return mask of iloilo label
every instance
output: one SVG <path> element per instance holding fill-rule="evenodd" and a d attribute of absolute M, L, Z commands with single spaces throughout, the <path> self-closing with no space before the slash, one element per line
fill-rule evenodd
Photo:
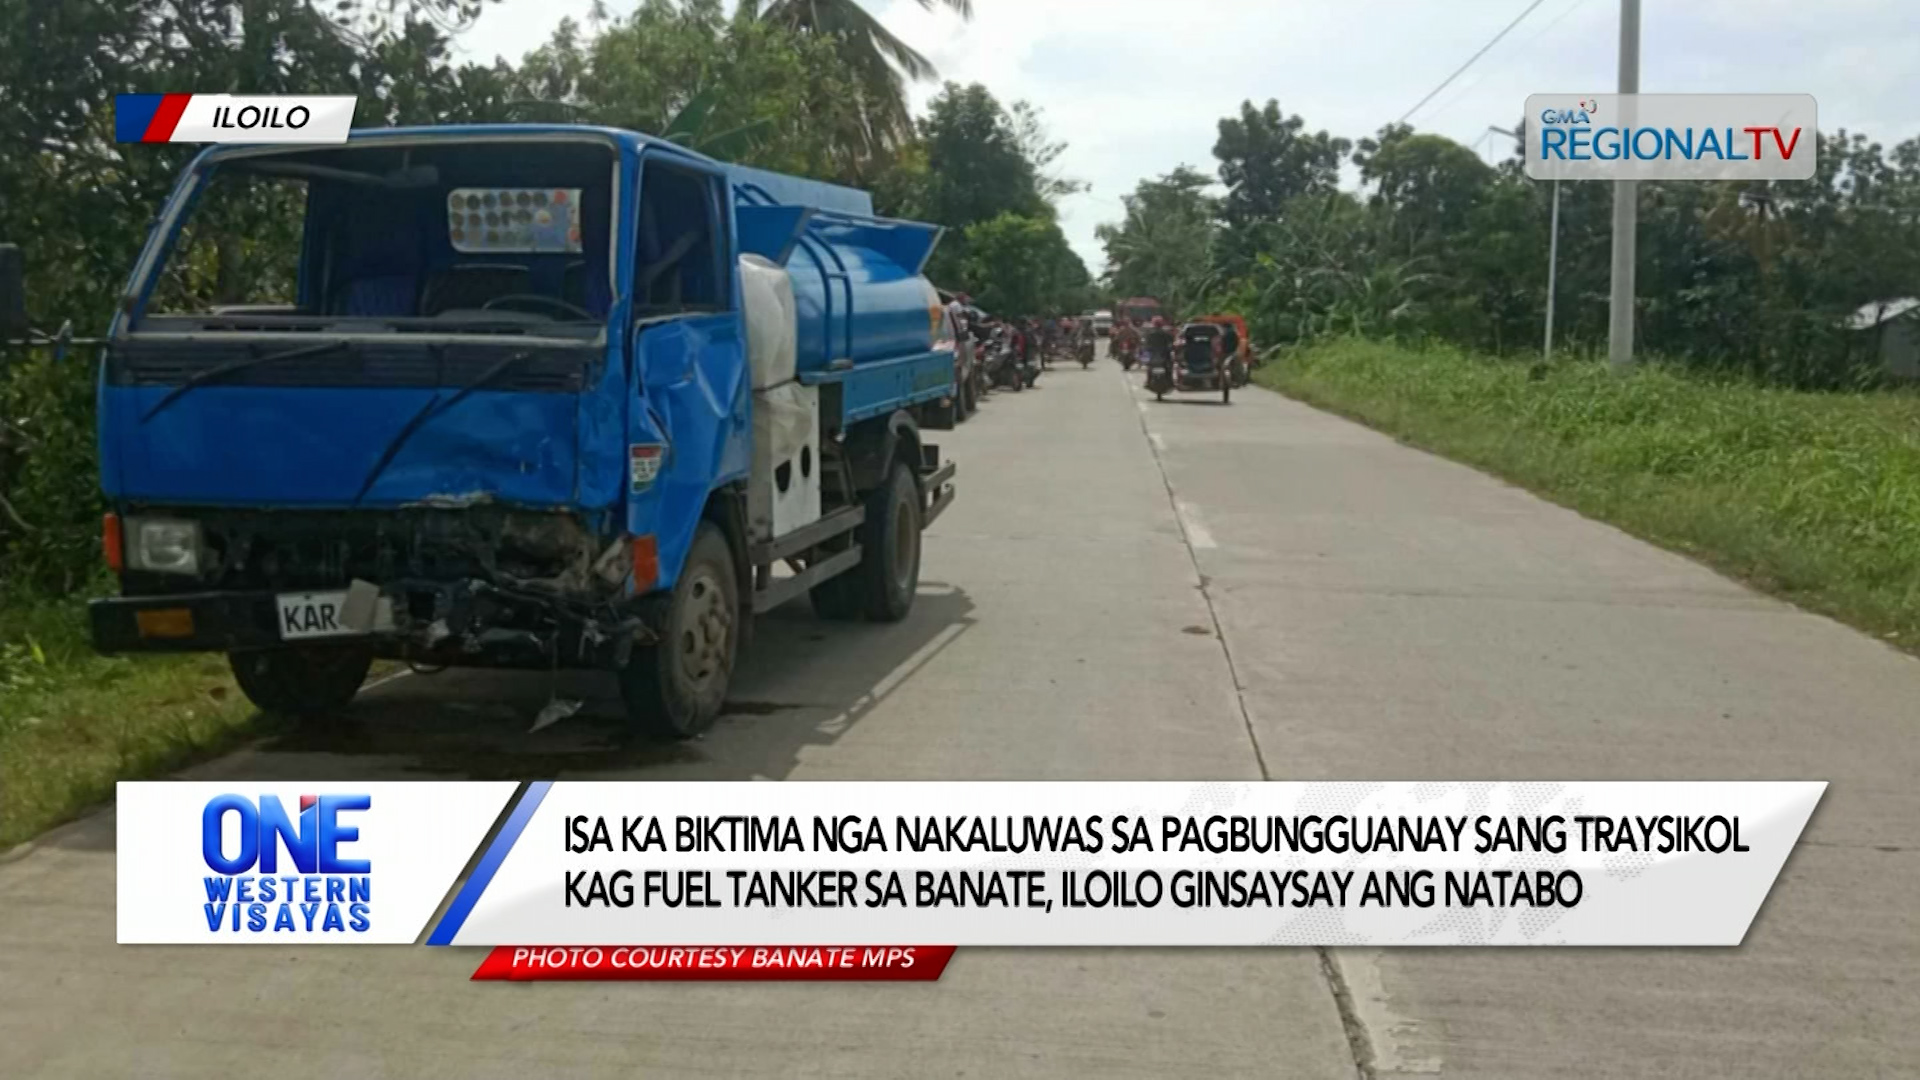
<path fill-rule="evenodd" d="M 309 95 L 245 95 L 174 93 L 166 94 L 119 94 L 115 101 L 116 142 L 339 144 L 347 140 L 357 103 L 355 96 Z"/>
<path fill-rule="evenodd" d="M 1817 105 L 1811 94 L 1652 94 L 1630 95 L 1534 94 L 1526 99 L 1526 172 L 1534 179 L 1589 180 L 1807 180 L 1815 175 L 1818 144 Z"/>

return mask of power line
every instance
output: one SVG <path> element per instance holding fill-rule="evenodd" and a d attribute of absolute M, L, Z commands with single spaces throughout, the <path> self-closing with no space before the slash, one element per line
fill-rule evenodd
<path fill-rule="evenodd" d="M 1529 15 L 1543 4 L 1546 0 L 1534 0 L 1521 13 L 1463 64 L 1404 114 L 1397 122 L 1404 123 L 1407 119 L 1430 101 L 1475 63 L 1516 27 Z"/>
<path fill-rule="evenodd" d="M 1444 115 L 1486 81 L 1488 74 L 1483 73 L 1462 86 L 1460 90 L 1439 103 L 1435 111 L 1430 113 L 1427 123 L 1431 124 L 1439 117 Z M 1573 4 L 1566 9 L 1521 44 L 1519 48 L 1523 53 L 1531 46 L 1539 41 L 1570 16 L 1585 5 L 1590 0 L 1574 0 Z"/>

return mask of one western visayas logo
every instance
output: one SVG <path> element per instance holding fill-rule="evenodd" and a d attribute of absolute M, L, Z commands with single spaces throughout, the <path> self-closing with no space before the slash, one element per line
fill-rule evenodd
<path fill-rule="evenodd" d="M 300 795 L 297 814 L 290 815 L 278 796 L 264 794 L 256 801 L 237 794 L 223 794 L 208 801 L 203 812 L 203 858 L 212 874 L 205 878 L 205 913 L 209 930 L 240 933 L 311 932 L 365 933 L 371 925 L 371 862 L 345 851 L 361 839 L 357 814 L 371 809 L 370 794 Z"/>

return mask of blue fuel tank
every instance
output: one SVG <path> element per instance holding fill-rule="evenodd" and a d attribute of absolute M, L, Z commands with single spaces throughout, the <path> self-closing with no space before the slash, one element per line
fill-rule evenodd
<path fill-rule="evenodd" d="M 870 196 L 854 189 L 737 167 L 732 171 L 741 248 L 786 266 L 791 279 L 797 308 L 797 371 L 803 377 L 925 354 L 932 350 L 941 312 L 939 296 L 922 271 L 943 231 L 936 225 L 872 217 Z"/>

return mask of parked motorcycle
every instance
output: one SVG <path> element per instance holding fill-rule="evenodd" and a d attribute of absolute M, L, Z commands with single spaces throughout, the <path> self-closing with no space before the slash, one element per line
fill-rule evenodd
<path fill-rule="evenodd" d="M 977 365 L 975 345 L 970 335 L 964 335 L 955 344 L 956 357 L 954 403 L 956 422 L 963 422 L 977 412 L 979 401 L 976 392 L 975 369 Z"/>
<path fill-rule="evenodd" d="M 1003 330 L 992 343 L 987 373 L 991 386 L 995 389 L 1008 389 L 1020 391 L 1030 384 L 1025 367 L 1020 363 L 1010 334 Z"/>

